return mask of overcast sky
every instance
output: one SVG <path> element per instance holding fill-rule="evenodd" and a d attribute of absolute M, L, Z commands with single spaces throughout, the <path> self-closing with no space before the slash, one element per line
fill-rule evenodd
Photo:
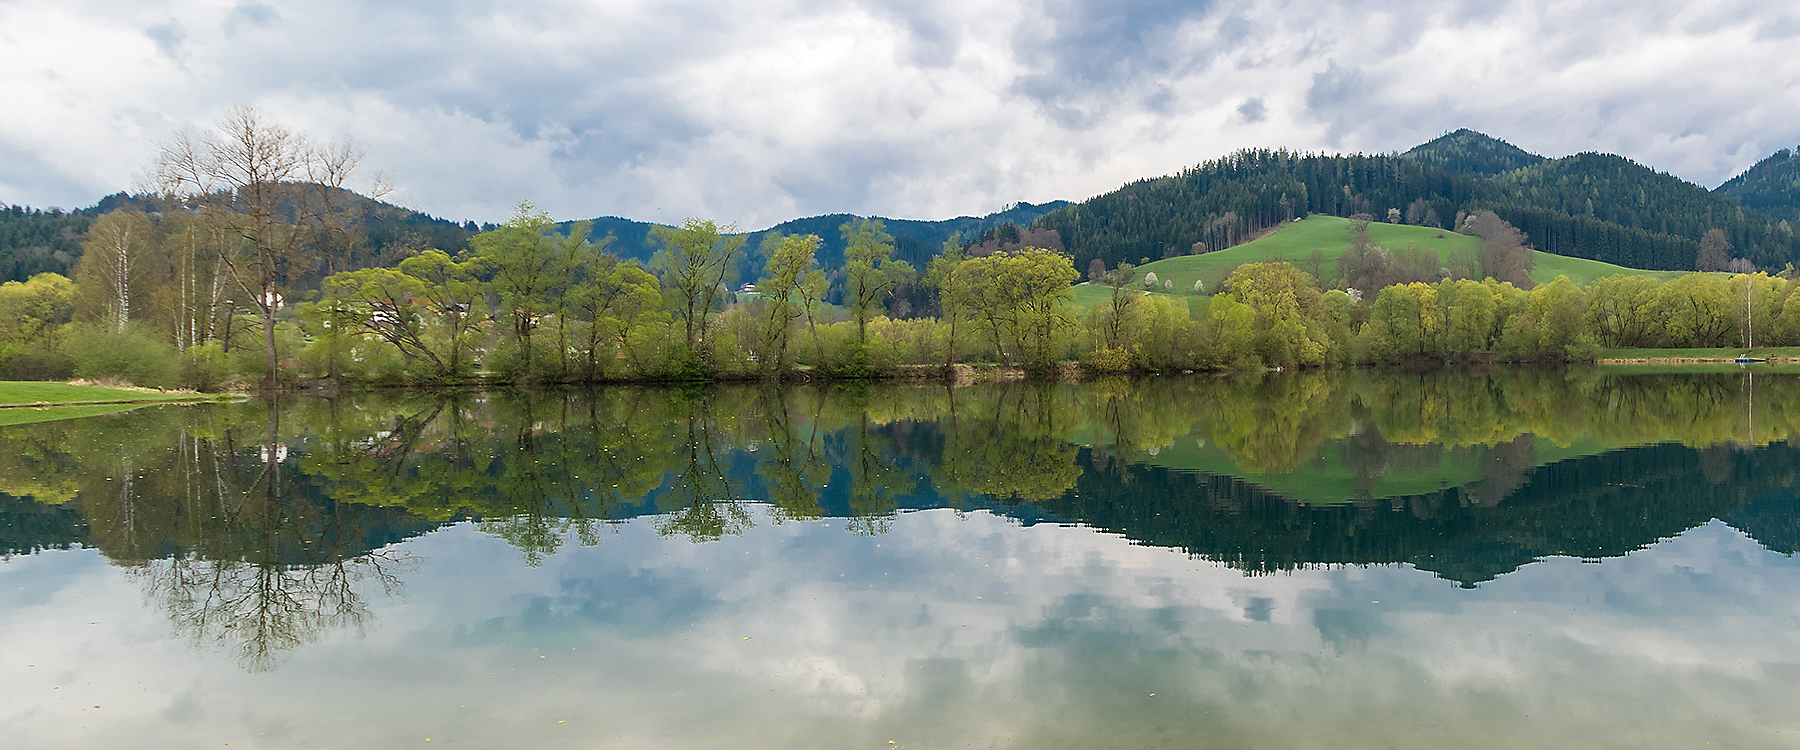
<path fill-rule="evenodd" d="M 1640 0 L 1576 3 L 1445 0 L 1376 3 L 1093 0 L 650 1 L 497 3 L 474 0 L 174 0 L 0 0 L 0 202 L 77 208 L 132 184 L 160 142 L 181 126 L 211 124 L 231 105 L 254 104 L 291 127 L 322 138 L 356 137 L 369 154 L 367 165 L 393 174 L 397 201 L 449 219 L 501 220 L 524 198 L 564 219 L 611 215 L 664 222 L 695 214 L 758 229 L 789 218 L 837 211 L 930 219 L 989 212 L 1015 201 L 1077 200 L 1252 145 L 1362 152 L 1401 150 L 1458 127 L 1471 127 L 1553 157 L 1590 149 L 1617 153 L 1710 187 L 1800 136 L 1800 9 L 1780 3 Z"/>

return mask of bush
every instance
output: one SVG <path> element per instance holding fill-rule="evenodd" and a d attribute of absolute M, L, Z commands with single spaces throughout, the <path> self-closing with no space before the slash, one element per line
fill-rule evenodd
<path fill-rule="evenodd" d="M 72 377 L 74 368 L 73 360 L 58 347 L 12 343 L 0 345 L 0 380 L 65 380 Z"/>
<path fill-rule="evenodd" d="M 227 358 L 218 343 L 191 347 L 180 355 L 180 382 L 182 386 L 205 392 L 215 391 L 230 377 L 230 371 Z"/>
<path fill-rule="evenodd" d="M 172 347 L 156 339 L 134 322 L 123 332 L 91 324 L 72 324 L 64 337 L 63 352 L 73 362 L 73 376 L 86 379 L 115 378 L 143 387 L 171 387 L 178 384 L 180 367 Z"/>

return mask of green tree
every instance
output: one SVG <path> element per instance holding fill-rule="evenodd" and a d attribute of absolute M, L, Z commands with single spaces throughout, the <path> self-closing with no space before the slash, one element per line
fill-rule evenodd
<path fill-rule="evenodd" d="M 602 379 L 610 362 L 630 347 L 634 337 L 653 315 L 660 315 L 661 292 L 657 280 L 634 261 L 622 260 L 609 252 L 597 251 L 590 254 L 586 271 L 587 282 L 575 286 L 570 293 L 570 307 L 579 313 L 586 326 L 586 335 L 581 347 L 585 360 L 585 380 Z"/>
<path fill-rule="evenodd" d="M 941 253 L 930 261 L 926 270 L 926 282 L 937 291 L 939 320 L 947 326 L 944 367 L 949 369 L 959 357 L 963 324 L 968 320 L 970 307 L 977 291 L 969 274 L 957 274 L 958 267 L 966 260 L 960 233 L 954 233 L 945 241 Z"/>
<path fill-rule="evenodd" d="M 757 289 L 765 301 L 762 348 L 765 359 L 760 363 L 766 371 L 781 372 L 791 363 L 789 345 L 795 319 L 808 315 L 808 311 L 797 299 L 810 274 L 817 271 L 816 253 L 822 240 L 814 235 L 790 236 L 771 234 L 764 242 L 764 253 L 768 258 L 763 280 Z"/>
<path fill-rule="evenodd" d="M 1326 329 L 1323 297 L 1309 276 L 1299 269 L 1285 262 L 1243 264 L 1224 283 L 1225 291 L 1255 312 L 1256 353 L 1266 364 L 1286 366 L 1301 365 L 1313 366 L 1325 364 L 1336 358 L 1331 339 Z"/>
<path fill-rule="evenodd" d="M 554 218 L 527 201 L 519 204 L 513 217 L 501 226 L 478 235 L 471 240 L 472 249 L 493 274 L 489 286 L 498 297 L 508 323 L 508 331 L 522 361 L 518 373 L 526 378 L 540 375 L 533 338 L 534 332 L 542 325 L 544 316 L 560 306 L 586 240 L 587 226 L 585 222 L 577 224 L 567 236 L 556 235 Z"/>
<path fill-rule="evenodd" d="M 399 272 L 421 281 L 418 300 L 428 314 L 434 315 L 442 326 L 444 374 L 451 377 L 464 377 L 470 373 L 482 325 L 488 320 L 484 287 L 479 277 L 487 271 L 487 262 L 479 257 L 458 261 L 439 249 L 431 249 L 400 261 Z"/>
<path fill-rule="evenodd" d="M 1371 352 L 1377 359 L 1390 360 L 1411 357 L 1438 357 L 1443 323 L 1436 287 L 1418 282 L 1384 288 L 1375 302 L 1371 315 L 1370 326 L 1375 334 L 1370 340 Z"/>
<path fill-rule="evenodd" d="M 1497 317 L 1497 303 L 1491 290 L 1483 283 L 1466 279 L 1442 282 L 1439 288 L 1440 299 L 1446 303 L 1446 323 L 1442 340 L 1444 353 L 1450 357 L 1466 357 L 1491 350 Z"/>
<path fill-rule="evenodd" d="M 368 268 L 327 277 L 322 288 L 326 300 L 304 310 L 306 314 L 322 316 L 332 329 L 355 330 L 374 336 L 392 346 L 408 359 L 424 365 L 429 379 L 441 379 L 453 373 L 450 364 L 428 340 L 431 319 L 419 303 L 426 295 L 426 283 L 395 268 Z"/>
<path fill-rule="evenodd" d="M 912 266 L 904 261 L 892 259 L 893 237 L 884 231 L 883 222 L 878 219 L 857 219 L 840 226 L 846 244 L 845 255 L 845 296 L 857 329 L 859 345 L 866 342 L 867 323 L 880 303 L 895 287 L 914 273 Z"/>
<path fill-rule="evenodd" d="M 696 352 L 707 329 L 707 322 L 724 284 L 728 281 L 736 258 L 747 237 L 732 234 L 734 227 L 696 218 L 688 218 L 678 227 L 657 227 L 651 230 L 651 237 L 660 247 L 651 260 L 650 267 L 661 279 L 668 299 L 683 329 L 685 346 Z"/>
<path fill-rule="evenodd" d="M 985 329 L 1004 361 L 1010 362 L 1009 348 L 1018 353 L 1028 368 L 1043 371 L 1055 366 L 1060 350 L 1061 336 L 1074 324 L 1067 303 L 1074 296 L 1069 284 L 1079 277 L 1069 257 L 1053 250 L 1026 247 L 1012 252 L 1002 251 L 964 261 L 958 269 L 967 282 L 979 289 L 973 306 L 977 323 Z"/>

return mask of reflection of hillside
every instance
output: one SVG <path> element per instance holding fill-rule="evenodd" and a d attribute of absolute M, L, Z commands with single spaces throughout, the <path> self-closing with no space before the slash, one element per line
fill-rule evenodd
<path fill-rule="evenodd" d="M 1463 582 L 1486 580 L 1546 554 L 1601 556 L 1635 548 L 1722 514 L 1779 549 L 1800 544 L 1779 510 L 1735 510 L 1793 477 L 1786 447 L 1800 413 L 1800 378 L 1758 377 L 1753 404 L 1748 379 L 1731 375 L 1616 377 L 1590 371 L 1517 369 L 1483 373 L 1314 372 L 1284 375 L 1100 380 L 1081 384 L 1005 383 L 966 387 L 853 384 L 822 387 L 623 388 L 481 394 L 408 393 L 173 410 L 11 428 L 0 436 L 0 489 L 38 496 L 42 504 L 0 498 L 0 553 L 86 544 L 122 565 L 145 568 L 147 585 L 211 580 L 223 591 L 267 591 L 306 601 L 311 571 L 358 566 L 395 542 L 462 520 L 515 546 L 530 564 L 570 543 L 599 544 L 608 523 L 649 515 L 663 534 L 703 542 L 745 532 L 756 521 L 747 504 L 768 503 L 775 523 L 842 515 L 847 531 L 879 535 L 901 509 L 952 506 L 1082 522 L 1259 572 L 1318 563 L 1409 562 Z M 298 620 L 355 624 L 349 614 Z"/>
<path fill-rule="evenodd" d="M 1311 372 L 1249 380 L 1214 380 L 1188 394 L 1179 383 L 1149 386 L 1167 391 L 1160 400 L 1188 416 L 1191 426 L 1156 444 L 1099 446 L 1103 452 L 1140 464 L 1238 478 L 1296 500 L 1318 505 L 1423 494 L 1454 486 L 1483 485 L 1488 504 L 1504 497 L 1494 491 L 1522 469 L 1630 446 L 1676 443 L 1699 448 L 1721 444 L 1763 445 L 1791 438 L 1800 426 L 1800 378 L 1762 376 L 1753 382 L 1742 374 L 1607 376 L 1591 370 L 1514 369 L 1487 373 Z"/>
<path fill-rule="evenodd" d="M 1652 446 L 1569 460 L 1536 469 L 1497 506 L 1483 507 L 1475 487 L 1449 488 L 1433 493 L 1322 508 L 1298 504 L 1235 478 L 1199 475 L 1141 466 L 1085 473 L 1074 492 L 1037 505 L 1061 519 L 1115 532 L 1144 544 L 1174 548 L 1253 572 L 1286 570 L 1313 564 L 1409 563 L 1472 586 L 1549 555 L 1595 558 L 1621 555 L 1729 514 L 1775 489 L 1791 486 L 1800 475 L 1800 451 L 1778 445 L 1746 451 L 1722 449 L 1700 452 L 1677 446 Z M 1791 534 L 1793 522 L 1780 523 L 1779 511 L 1765 511 L 1757 518 Z M 1754 534 L 1758 526 L 1739 520 L 1740 528 Z M 1766 541 L 1775 550 L 1792 538 Z"/>
<path fill-rule="evenodd" d="M 52 549 L 62 549 L 85 544 L 88 536 L 85 518 L 74 508 L 0 494 L 0 557 Z"/>

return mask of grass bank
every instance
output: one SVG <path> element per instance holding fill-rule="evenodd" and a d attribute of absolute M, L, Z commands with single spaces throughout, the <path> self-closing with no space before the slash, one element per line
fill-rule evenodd
<path fill-rule="evenodd" d="M 89 405 L 122 405 L 179 402 L 205 402 L 225 400 L 230 396 L 185 391 L 171 392 L 148 389 L 54 382 L 24 381 L 0 381 L 0 409 L 40 408 L 58 406 Z"/>
<path fill-rule="evenodd" d="M 1757 348 L 1671 348 L 1663 349 L 1641 348 L 1620 348 L 1602 350 L 1597 359 L 1600 364 L 1612 366 L 1623 365 L 1673 365 L 1733 363 L 1735 359 L 1744 358 L 1764 360 L 1770 363 L 1800 362 L 1800 347 L 1761 347 Z"/>

